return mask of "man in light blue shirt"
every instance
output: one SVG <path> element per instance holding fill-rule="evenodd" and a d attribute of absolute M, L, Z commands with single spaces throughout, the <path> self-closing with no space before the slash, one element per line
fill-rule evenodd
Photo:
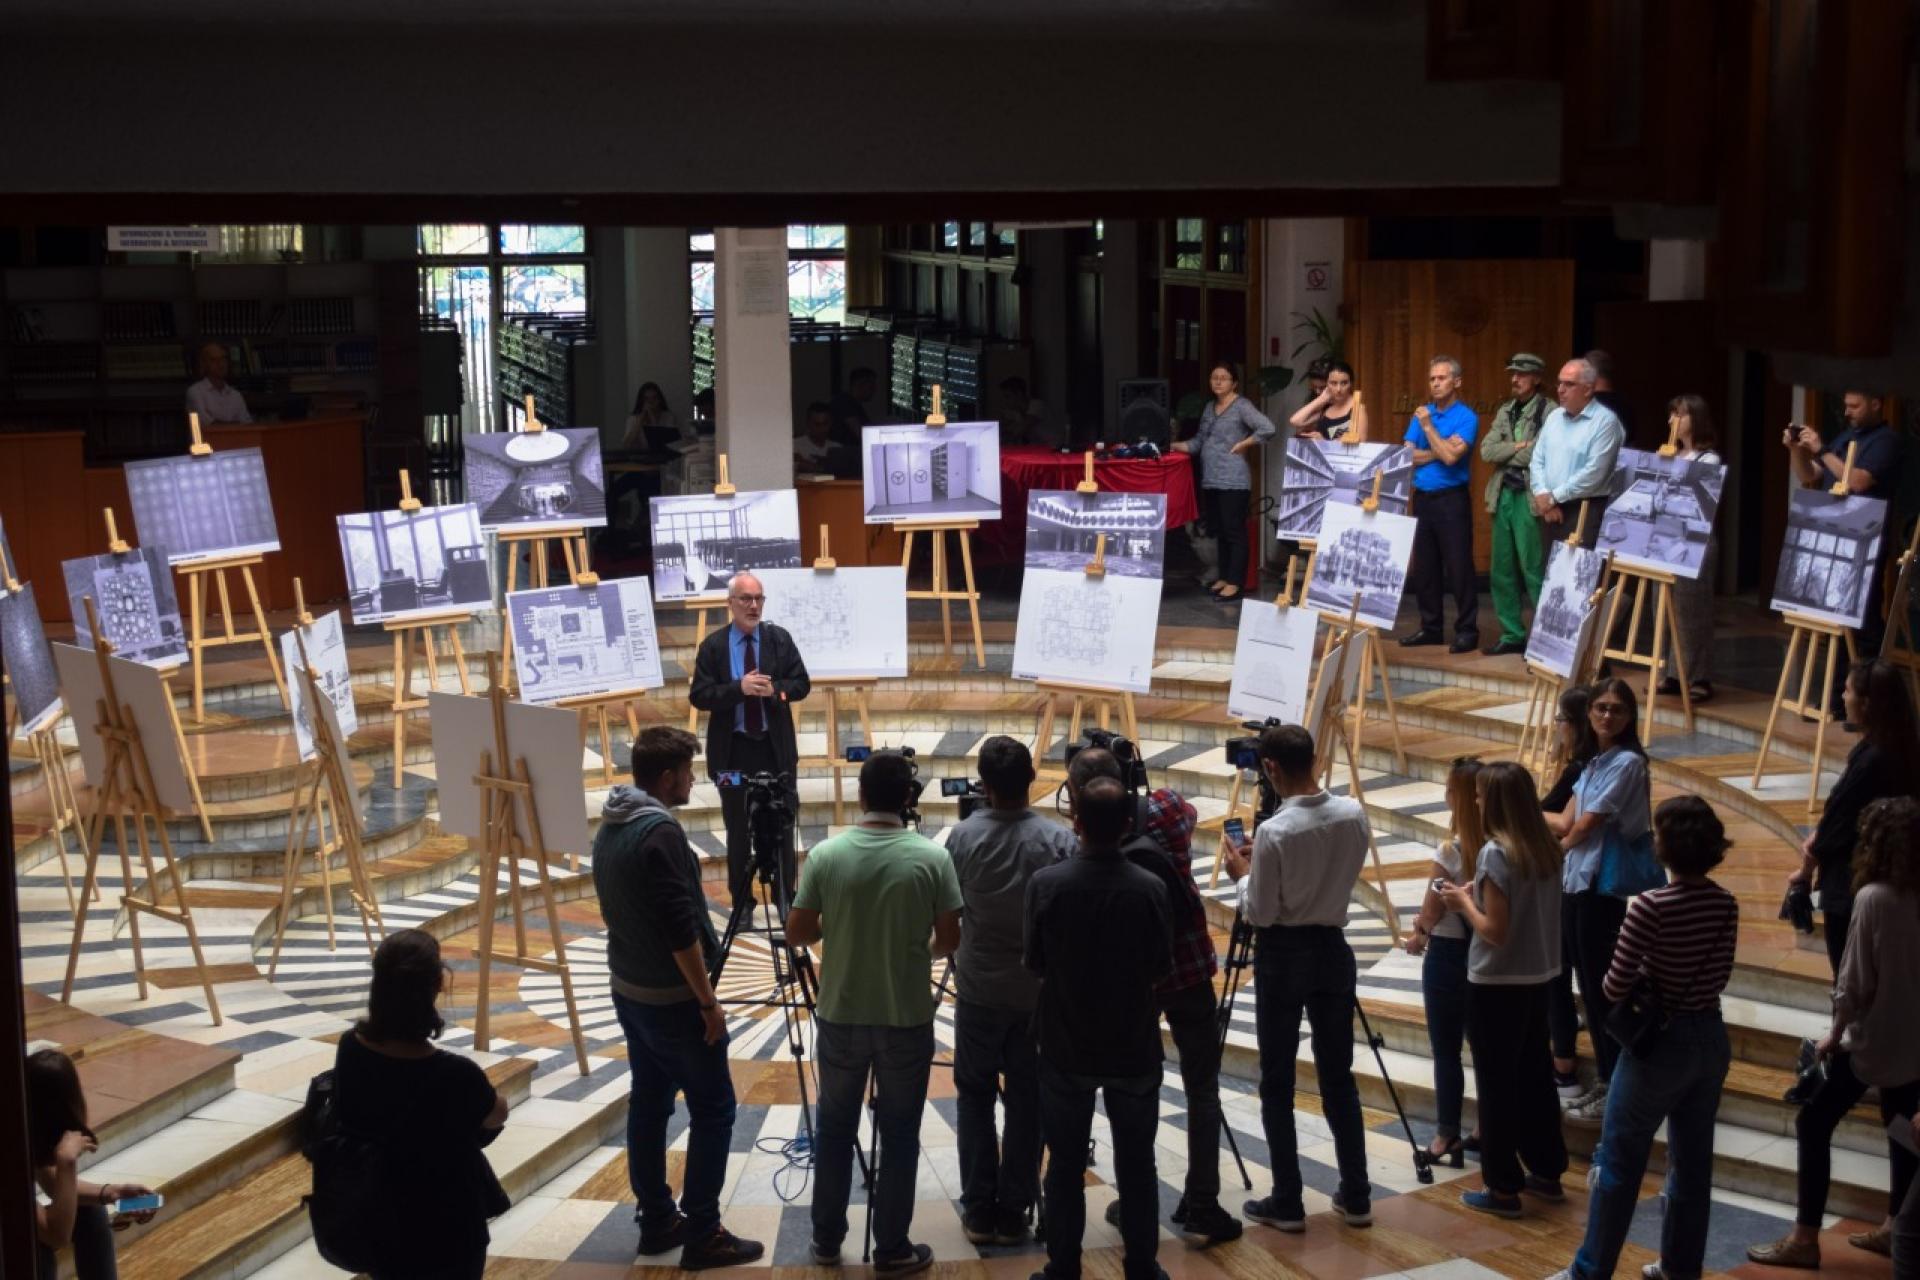
<path fill-rule="evenodd" d="M 1586 511 L 1583 544 L 1590 547 L 1597 541 L 1600 524 L 1610 493 L 1618 455 L 1626 433 L 1617 415 L 1595 398 L 1596 370 L 1585 358 L 1568 361 L 1559 371 L 1557 391 L 1559 406 L 1547 416 L 1539 435 L 1528 471 L 1533 510 L 1541 519 L 1542 536 L 1551 554 L 1551 543 L 1566 538 L 1578 526 L 1583 505 Z"/>
<path fill-rule="evenodd" d="M 1421 616 L 1420 629 L 1400 639 L 1402 646 L 1436 645 L 1444 642 L 1443 583 L 1456 602 L 1455 639 L 1449 651 L 1458 655 L 1478 648 L 1477 596 L 1472 547 L 1472 512 L 1468 497 L 1472 446 L 1478 430 L 1477 413 L 1458 397 L 1463 374 L 1459 360 L 1441 354 L 1429 362 L 1430 402 L 1417 408 L 1405 433 L 1405 442 L 1412 447 L 1415 466 L 1413 511 L 1418 527 L 1410 576 Z"/>

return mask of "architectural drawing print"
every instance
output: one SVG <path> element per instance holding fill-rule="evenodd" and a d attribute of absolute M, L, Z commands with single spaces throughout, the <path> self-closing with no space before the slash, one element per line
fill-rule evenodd
<path fill-rule="evenodd" d="M 118 655 L 133 661 L 161 666 L 176 665 L 186 659 L 185 634 L 166 553 L 150 546 L 124 553 L 84 557 L 63 562 L 63 570 L 78 646 L 91 649 L 94 643 L 88 625 L 84 599 L 92 596 L 102 629 Z"/>
<path fill-rule="evenodd" d="M 515 592 L 508 597 L 508 615 L 513 632 L 515 668 L 527 701 L 542 702 L 659 687 L 662 677 L 647 578 L 642 577 L 603 582 L 594 587 L 569 587 Z"/>
<path fill-rule="evenodd" d="M 134 521 L 141 544 L 163 547 L 172 565 L 277 551 L 280 545 L 263 456 L 258 448 L 219 451 L 205 456 L 172 457 L 126 463 L 124 468 Z"/>
<path fill-rule="evenodd" d="M 1138 692 L 1148 691 L 1154 664 L 1155 627 L 1128 621 L 1157 617 L 1161 590 L 1161 580 L 1113 574 L 1093 578 L 1084 573 L 1030 568 L 1024 574 L 1011 672 L 1016 679 L 1053 680 Z"/>

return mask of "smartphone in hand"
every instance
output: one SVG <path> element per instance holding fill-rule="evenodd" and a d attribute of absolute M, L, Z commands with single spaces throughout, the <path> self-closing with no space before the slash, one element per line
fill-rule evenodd
<path fill-rule="evenodd" d="M 108 1208 L 109 1216 L 116 1217 L 155 1211 L 164 1206 L 164 1197 L 158 1193 L 151 1193 L 144 1195 L 124 1197 L 114 1201 Z"/>
<path fill-rule="evenodd" d="M 1237 817 L 1227 819 L 1223 825 L 1223 831 L 1230 845 L 1237 848 L 1246 846 L 1247 840 L 1244 821 Z"/>

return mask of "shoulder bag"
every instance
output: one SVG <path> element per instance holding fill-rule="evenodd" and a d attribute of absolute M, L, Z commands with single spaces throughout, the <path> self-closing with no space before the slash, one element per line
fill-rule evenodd
<path fill-rule="evenodd" d="M 1663 1001 L 1658 983 L 1651 973 L 1643 969 L 1626 996 L 1610 1008 L 1605 1028 L 1625 1050 L 1639 1057 L 1648 1056 L 1656 1049 L 1661 1037 L 1671 1024 L 1672 1014 Z M 1739 911 L 1737 901 L 1708 954 L 1712 955 L 1737 923 Z M 1696 968 L 1682 997 L 1682 1001 L 1691 996 L 1701 970 Z"/>

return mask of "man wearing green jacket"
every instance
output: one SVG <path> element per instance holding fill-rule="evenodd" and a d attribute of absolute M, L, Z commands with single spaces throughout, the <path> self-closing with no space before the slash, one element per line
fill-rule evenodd
<path fill-rule="evenodd" d="M 1525 653 L 1527 637 L 1524 610 L 1537 602 L 1543 577 L 1543 554 L 1538 522 L 1529 502 L 1528 470 L 1537 436 L 1552 402 L 1540 389 L 1546 365 L 1540 356 L 1516 352 L 1507 365 L 1511 378 L 1512 397 L 1500 405 L 1479 450 L 1484 460 L 1496 468 L 1485 490 L 1486 508 L 1492 514 L 1491 586 L 1501 636 L 1488 653 L 1495 655 Z"/>

